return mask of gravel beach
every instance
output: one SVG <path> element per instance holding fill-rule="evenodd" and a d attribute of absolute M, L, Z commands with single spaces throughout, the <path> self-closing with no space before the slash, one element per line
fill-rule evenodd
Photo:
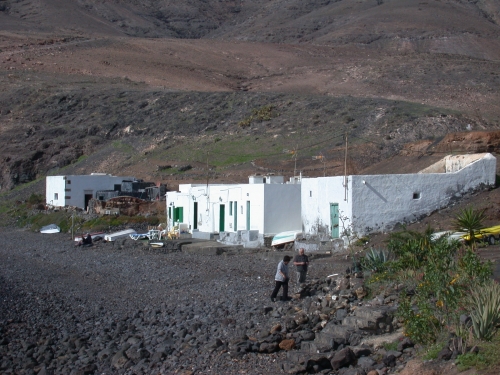
<path fill-rule="evenodd" d="M 283 372 L 281 365 L 286 359 L 286 352 L 259 353 L 253 350 L 237 351 L 232 349 L 239 341 L 265 337 L 281 317 L 300 309 L 303 303 L 311 304 L 311 299 L 272 303 L 269 297 L 273 287 L 278 254 L 261 252 L 253 254 L 219 255 L 197 255 L 180 252 L 160 253 L 131 240 L 124 240 L 113 243 L 97 243 L 91 248 L 75 247 L 68 234 L 45 235 L 16 229 L 0 229 L 0 356 L 0 373 L 5 374 L 274 374 Z M 333 257 L 313 260 L 308 275 L 309 279 L 322 278 L 345 269 L 347 263 Z"/>

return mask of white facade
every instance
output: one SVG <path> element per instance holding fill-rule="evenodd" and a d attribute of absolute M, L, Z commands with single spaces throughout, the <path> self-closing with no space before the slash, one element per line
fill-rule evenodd
<path fill-rule="evenodd" d="M 167 192 L 167 207 L 171 220 L 171 225 L 178 221 L 187 224 L 191 230 L 210 233 L 231 232 L 254 230 L 262 234 L 273 234 L 288 230 L 300 230 L 301 226 L 300 209 L 300 185 L 272 183 L 212 185 L 199 185 L 185 184 L 179 186 L 179 192 Z"/>
<path fill-rule="evenodd" d="M 481 154 L 449 156 L 416 174 L 374 175 L 361 175 L 347 176 L 347 184 L 342 176 L 332 177 L 306 178 L 302 179 L 302 220 L 304 233 L 326 238 L 341 236 L 344 230 L 349 229 L 360 235 L 389 230 L 399 223 L 414 222 L 436 210 L 444 207 L 454 200 L 460 198 L 463 194 L 482 187 L 495 185 L 496 159 L 492 154 Z M 338 215 L 334 214 L 338 206 Z"/>
<path fill-rule="evenodd" d="M 90 175 L 80 175 L 46 176 L 46 204 L 57 207 L 73 206 L 85 209 L 90 198 L 96 198 L 95 193 L 99 190 L 114 190 L 116 184 L 121 186 L 122 181 L 127 180 L 134 180 L 134 177 L 119 177 L 106 174 L 92 174 Z"/>

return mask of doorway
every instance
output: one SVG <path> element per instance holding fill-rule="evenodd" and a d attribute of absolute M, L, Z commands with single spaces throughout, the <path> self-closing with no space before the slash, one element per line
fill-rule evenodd
<path fill-rule="evenodd" d="M 334 238 L 339 238 L 339 214 L 338 203 L 330 203 L 330 213 L 331 233 L 331 237 Z"/>
<path fill-rule="evenodd" d="M 219 232 L 223 232 L 225 228 L 225 205 L 221 204 L 220 206 L 219 219 Z"/>
<path fill-rule="evenodd" d="M 198 229 L 198 202 L 194 202 L 193 209 L 194 213 L 193 216 L 193 229 Z"/>
<path fill-rule="evenodd" d="M 250 201 L 247 201 L 246 204 L 246 230 L 250 230 Z"/>
<path fill-rule="evenodd" d="M 233 202 L 234 208 L 233 207 L 234 220 L 234 224 L 233 222 L 234 227 L 233 227 L 235 232 L 237 232 L 238 228 L 238 219 L 237 221 L 238 216 L 237 203 L 236 201 Z"/>

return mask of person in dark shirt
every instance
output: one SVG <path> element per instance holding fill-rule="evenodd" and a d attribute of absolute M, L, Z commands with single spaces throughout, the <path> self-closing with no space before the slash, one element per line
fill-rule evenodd
<path fill-rule="evenodd" d="M 78 242 L 76 246 L 84 246 L 88 247 L 93 246 L 93 242 L 92 237 L 89 232 L 86 236 L 82 235 L 82 239 Z"/>
<path fill-rule="evenodd" d="M 306 276 L 309 262 L 308 258 L 305 254 L 304 252 L 305 252 L 304 248 L 300 248 L 299 250 L 299 254 L 295 256 L 294 261 L 294 265 L 296 266 L 297 276 L 297 286 L 300 287 L 300 284 L 305 282 L 306 280 Z"/>

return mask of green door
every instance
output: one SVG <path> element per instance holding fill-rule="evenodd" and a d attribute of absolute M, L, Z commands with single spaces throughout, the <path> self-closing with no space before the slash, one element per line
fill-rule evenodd
<path fill-rule="evenodd" d="M 198 219 L 198 202 L 194 202 L 193 209 L 194 213 L 193 216 L 193 229 L 197 229 L 198 222 L 197 217 Z"/>
<path fill-rule="evenodd" d="M 250 230 L 250 201 L 247 201 L 246 204 L 246 230 Z"/>
<path fill-rule="evenodd" d="M 234 205 L 233 213 L 234 217 L 234 230 L 236 233 L 237 229 L 237 224 L 238 226 L 237 221 L 238 214 L 237 207 L 237 203 L 235 200 Z"/>
<path fill-rule="evenodd" d="M 183 221 L 183 207 L 175 207 L 173 211 L 173 217 L 174 225 L 178 222 L 182 223 Z"/>
<path fill-rule="evenodd" d="M 330 209 L 331 229 L 331 237 L 334 238 L 339 238 L 339 220 L 338 207 L 338 203 L 330 203 Z"/>
<path fill-rule="evenodd" d="M 223 232 L 225 228 L 225 205 L 220 205 L 219 223 L 219 232 Z"/>

